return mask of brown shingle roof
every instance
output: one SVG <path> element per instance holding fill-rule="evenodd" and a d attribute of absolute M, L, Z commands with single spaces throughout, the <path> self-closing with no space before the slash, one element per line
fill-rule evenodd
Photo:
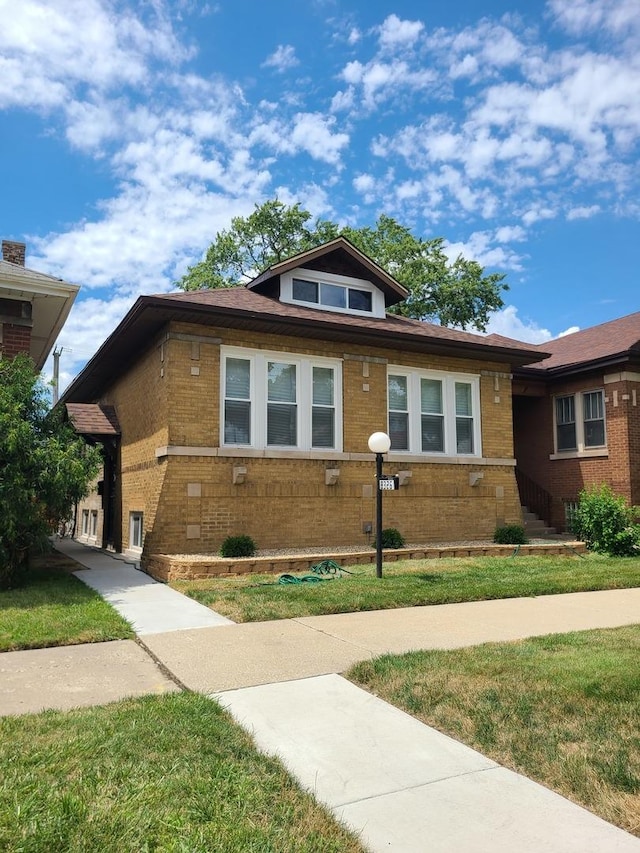
<path fill-rule="evenodd" d="M 550 353 L 550 357 L 534 365 L 527 365 L 527 370 L 546 371 L 554 372 L 595 362 L 614 360 L 620 361 L 631 356 L 640 360 L 640 311 L 626 316 L 546 342 L 538 348 Z"/>
<path fill-rule="evenodd" d="M 120 435 L 120 428 L 114 406 L 79 403 L 67 403 L 66 408 L 70 421 L 76 432 L 83 435 Z"/>
<path fill-rule="evenodd" d="M 281 302 L 254 292 L 243 287 L 228 288 L 167 294 L 156 298 L 238 311 L 254 312 L 258 316 L 266 318 L 270 316 L 295 321 L 311 322 L 320 327 L 342 326 L 356 330 L 366 330 L 423 339 L 475 345 L 481 348 L 492 345 L 491 337 L 458 330 L 397 315 L 388 315 L 384 318 L 359 316 L 304 307 Z M 526 352 L 535 352 L 536 348 L 532 345 L 509 339 L 503 339 L 496 345 Z"/>

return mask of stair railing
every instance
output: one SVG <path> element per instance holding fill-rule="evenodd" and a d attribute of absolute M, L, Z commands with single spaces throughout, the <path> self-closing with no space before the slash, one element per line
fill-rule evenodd
<path fill-rule="evenodd" d="M 551 517 L 551 505 L 552 501 L 551 494 L 527 475 L 517 467 L 515 471 L 521 504 L 525 506 L 547 524 L 549 524 Z"/>

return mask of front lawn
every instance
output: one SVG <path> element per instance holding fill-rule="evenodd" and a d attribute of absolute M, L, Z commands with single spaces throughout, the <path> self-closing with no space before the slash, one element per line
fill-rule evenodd
<path fill-rule="evenodd" d="M 386 656 L 357 665 L 347 674 L 354 682 L 441 731 L 465 743 L 497 761 L 553 789 L 630 832 L 640 836 L 640 625 L 622 628 L 546 636 L 507 644 L 489 644 L 463 650 L 419 652 L 398 656 Z"/>
<path fill-rule="evenodd" d="M 358 841 L 296 785 L 276 760 L 257 753 L 249 738 L 216 703 L 198 694 L 183 693 L 124 701 L 100 707 L 64 713 L 48 711 L 37 715 L 0 718 L 0 849 L 9 853 L 64 851 L 68 853 L 119 853 L 123 851 L 254 853 L 364 853 Z"/>
<path fill-rule="evenodd" d="M 613 558 L 589 553 L 585 558 L 576 555 L 564 557 L 536 556 L 501 558 L 482 557 L 404 561 L 385 564 L 382 578 L 376 578 L 374 566 L 349 567 L 350 574 L 338 579 L 294 585 L 279 585 L 275 575 L 255 575 L 172 582 L 173 587 L 237 622 L 261 621 L 315 615 L 514 597 L 534 596 L 557 593 L 635 587 L 640 586 L 640 558 Z"/>
<path fill-rule="evenodd" d="M 135 636 L 129 624 L 94 591 L 70 574 L 70 569 L 80 569 L 78 565 L 55 554 L 39 561 L 37 567 L 32 570 L 25 585 L 16 589 L 0 591 L 0 651 L 37 648 L 131 638 Z"/>

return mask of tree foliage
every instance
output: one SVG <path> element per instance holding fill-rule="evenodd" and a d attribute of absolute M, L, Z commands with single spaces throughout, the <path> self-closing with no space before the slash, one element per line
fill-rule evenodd
<path fill-rule="evenodd" d="M 444 325 L 485 330 L 490 313 L 504 306 L 501 293 L 508 288 L 501 273 L 486 274 L 481 265 L 460 255 L 452 262 L 444 253 L 444 238 L 422 239 L 391 217 L 381 214 L 374 227 L 342 227 L 329 220 L 315 219 L 298 204 L 288 206 L 274 198 L 259 206 L 247 217 L 232 218 L 231 228 L 217 233 L 203 260 L 190 268 L 178 284 L 184 291 L 235 286 L 242 284 L 274 264 L 343 235 L 409 290 L 409 297 L 395 308 L 397 312 L 416 319 L 437 321 Z"/>
<path fill-rule="evenodd" d="M 20 355 L 13 359 L 0 359 L 0 588 L 15 585 L 27 569 L 29 551 L 44 541 L 48 533 L 71 514 L 73 504 L 86 494 L 89 481 L 98 471 L 101 459 L 98 451 L 87 446 L 62 419 L 61 412 L 49 410 L 46 392 L 28 356 Z"/>

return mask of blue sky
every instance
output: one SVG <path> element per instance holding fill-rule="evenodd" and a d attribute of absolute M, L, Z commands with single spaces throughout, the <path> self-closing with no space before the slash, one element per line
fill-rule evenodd
<path fill-rule="evenodd" d="M 209 2 L 149 0 L 0 0 L 0 154 L 2 165 L 0 236 L 27 242 L 27 265 L 83 285 L 63 335 L 62 385 L 74 375 L 141 293 L 168 292 L 189 264 L 199 260 L 217 231 L 274 195 L 287 202 L 299 201 L 315 215 L 358 226 L 372 224 L 381 212 L 395 217 L 421 237 L 444 236 L 452 258 L 461 252 L 508 276 L 505 308 L 492 318 L 490 331 L 536 342 L 639 310 L 637 261 L 639 240 L 640 16 L 637 0 L 459 0 L 449 3 L 408 0 L 272 0 L 222 0 Z"/>

